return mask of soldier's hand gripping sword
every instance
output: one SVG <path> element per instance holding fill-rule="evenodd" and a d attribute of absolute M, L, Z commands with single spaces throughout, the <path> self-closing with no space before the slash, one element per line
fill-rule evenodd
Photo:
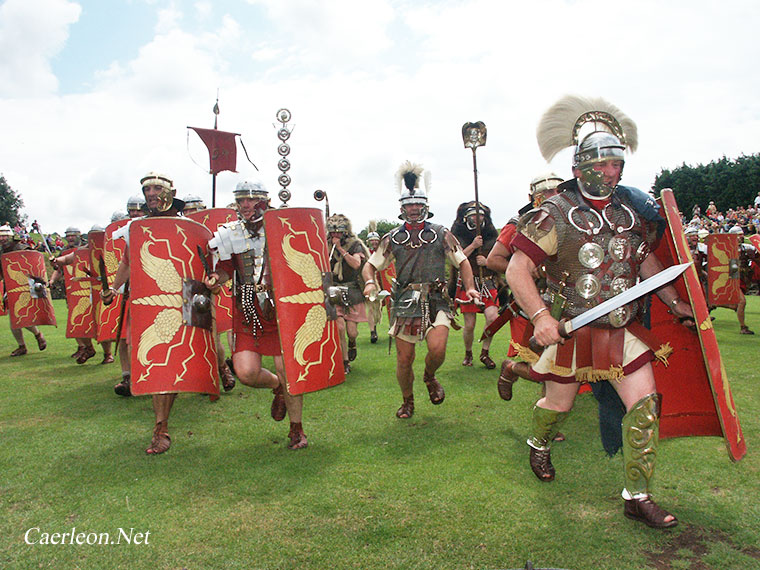
<path fill-rule="evenodd" d="M 558 322 L 558 333 L 564 338 L 570 338 L 572 332 L 608 314 L 612 311 L 633 301 L 671 282 L 684 272 L 692 262 L 689 262 L 668 267 L 634 286 L 588 310 L 570 320 L 563 319 Z M 543 347 L 536 341 L 535 337 L 531 337 L 529 342 L 531 350 L 537 353 L 542 352 Z"/>

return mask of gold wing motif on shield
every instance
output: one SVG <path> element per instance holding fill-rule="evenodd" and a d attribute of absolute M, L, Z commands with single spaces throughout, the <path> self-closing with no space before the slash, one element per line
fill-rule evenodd
<path fill-rule="evenodd" d="M 322 305 L 324 301 L 324 293 L 322 289 L 322 274 L 313 256 L 295 249 L 291 244 L 293 234 L 288 234 L 283 237 L 282 245 L 283 255 L 289 268 L 299 276 L 308 290 L 294 295 L 280 298 L 280 301 L 301 304 L 313 304 L 295 335 L 294 347 L 294 358 L 299 365 L 304 366 L 308 363 L 304 357 L 305 352 L 310 345 L 322 339 L 324 328 L 327 321 L 327 315 L 325 309 Z"/>
<path fill-rule="evenodd" d="M 167 344 L 172 340 L 182 325 L 182 279 L 171 260 L 159 258 L 150 253 L 149 248 L 154 242 L 146 240 L 141 246 L 140 255 L 141 264 L 146 274 L 154 280 L 163 294 L 152 295 L 132 300 L 134 304 L 152 306 L 165 308 L 157 316 L 152 324 L 147 327 L 140 336 L 137 355 L 139 362 L 144 366 L 148 366 L 150 362 L 147 356 L 149 351 L 154 347 L 160 344 Z"/>

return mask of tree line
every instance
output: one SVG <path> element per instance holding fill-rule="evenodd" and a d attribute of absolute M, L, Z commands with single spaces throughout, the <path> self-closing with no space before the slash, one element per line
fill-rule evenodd
<path fill-rule="evenodd" d="M 736 159 L 722 158 L 705 165 L 690 166 L 685 164 L 672 170 L 664 169 L 656 176 L 653 188 L 655 196 L 659 196 L 662 189 L 667 188 L 673 189 L 679 208 L 685 214 L 690 214 L 696 204 L 704 213 L 710 201 L 714 201 L 718 210 L 723 212 L 739 206 L 752 206 L 760 188 L 760 154 L 743 155 Z"/>

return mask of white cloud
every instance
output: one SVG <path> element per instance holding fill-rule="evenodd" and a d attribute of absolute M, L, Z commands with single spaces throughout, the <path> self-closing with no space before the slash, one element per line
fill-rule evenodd
<path fill-rule="evenodd" d="M 50 59 L 61 51 L 69 35 L 69 26 L 78 21 L 81 10 L 80 4 L 63 0 L 40 0 L 33 2 L 26 0 L 6 0 L 0 7 L 0 97 L 37 96 L 55 92 L 59 82 L 51 70 Z"/>

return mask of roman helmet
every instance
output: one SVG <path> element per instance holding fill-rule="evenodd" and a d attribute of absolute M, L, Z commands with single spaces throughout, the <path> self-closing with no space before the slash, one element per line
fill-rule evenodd
<path fill-rule="evenodd" d="M 184 202 L 174 197 L 176 191 L 173 186 L 173 181 L 165 175 L 151 171 L 144 176 L 140 181 L 144 196 L 145 189 L 149 186 L 159 186 L 161 189 L 158 198 L 158 204 L 156 208 L 156 213 L 161 213 L 166 212 L 174 206 L 179 211 L 183 210 Z"/>
<path fill-rule="evenodd" d="M 129 217 L 125 212 L 117 210 L 113 212 L 110 220 L 112 223 L 118 221 L 126 219 L 130 218 Z"/>
<path fill-rule="evenodd" d="M 0 236 L 4 236 L 13 237 L 13 231 L 9 224 L 5 224 L 0 226 Z"/>
<path fill-rule="evenodd" d="M 183 210 L 185 213 L 189 213 L 194 212 L 200 210 L 205 210 L 206 206 L 203 200 L 199 196 L 195 195 L 185 195 L 182 199 L 185 205 Z"/>
<path fill-rule="evenodd" d="M 637 149 L 637 129 L 635 123 L 615 106 L 601 98 L 589 98 L 570 95 L 566 95 L 546 111 L 540 120 L 537 129 L 537 139 L 541 153 L 548 162 L 560 151 L 570 146 L 575 146 L 573 161 L 573 168 L 579 170 L 578 185 L 582 194 L 588 199 L 604 199 L 609 197 L 615 189 L 604 183 L 604 175 L 593 168 L 596 163 L 608 161 L 620 161 L 624 163 L 624 154 L 626 150 L 633 152 Z"/>
<path fill-rule="evenodd" d="M 557 188 L 564 180 L 553 172 L 548 172 L 538 176 L 531 180 L 529 188 L 529 195 L 533 208 L 538 208 L 545 199 L 557 193 Z"/>
<path fill-rule="evenodd" d="M 368 224 L 368 233 L 366 238 L 366 242 L 368 243 L 373 240 L 380 241 L 380 236 L 377 230 L 377 220 L 370 220 Z"/>
<path fill-rule="evenodd" d="M 433 216 L 433 214 L 429 212 L 428 197 L 431 187 L 431 175 L 430 171 L 424 169 L 422 165 L 413 163 L 407 160 L 399 168 L 395 176 L 396 186 L 400 196 L 401 213 L 398 217 L 406 222 L 410 222 L 404 210 L 404 206 L 412 204 L 420 204 L 423 206 L 421 214 L 421 219 L 416 222 L 422 221 Z M 423 180 L 423 187 L 420 187 L 420 180 Z"/>
<path fill-rule="evenodd" d="M 465 224 L 470 231 L 474 231 L 477 225 L 475 217 L 476 213 L 479 213 L 480 217 L 480 225 L 482 229 L 490 219 L 491 211 L 489 207 L 484 205 L 482 202 L 477 205 L 475 201 L 471 201 L 460 205 L 459 212 L 461 212 L 461 222 Z"/>
<path fill-rule="evenodd" d="M 127 214 L 129 218 L 134 218 L 143 216 L 145 212 L 143 210 L 145 203 L 145 199 L 143 195 L 134 195 L 129 198 L 127 202 Z"/>
<path fill-rule="evenodd" d="M 233 193 L 236 203 L 243 198 L 248 198 L 259 201 L 255 207 L 256 212 L 253 219 L 249 222 L 260 222 L 263 218 L 263 214 L 269 207 L 270 200 L 268 192 L 263 183 L 259 181 L 242 181 L 237 184 Z"/>
<path fill-rule="evenodd" d="M 71 226 L 65 229 L 64 234 L 66 241 L 69 246 L 78 246 L 81 242 L 81 233 L 79 229 L 75 227 Z"/>

